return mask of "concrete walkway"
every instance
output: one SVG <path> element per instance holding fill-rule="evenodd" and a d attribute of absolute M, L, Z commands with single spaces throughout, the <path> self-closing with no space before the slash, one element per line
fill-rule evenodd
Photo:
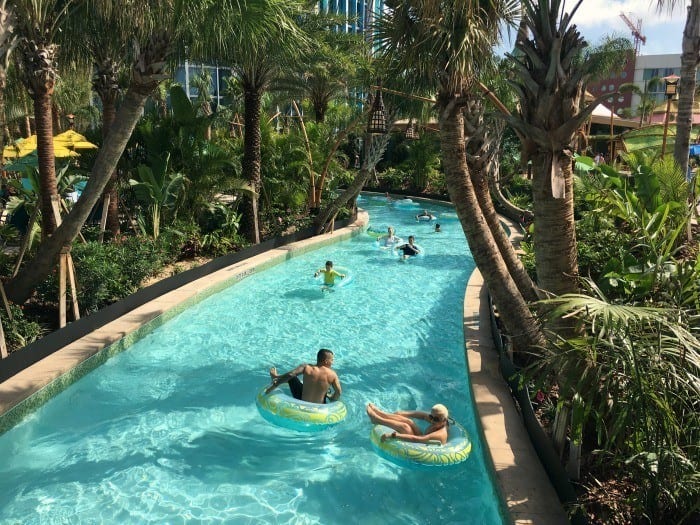
<path fill-rule="evenodd" d="M 355 223 L 347 228 L 271 250 L 213 273 L 166 294 L 134 310 L 58 351 L 0 384 L 0 432 L 6 431 L 39 406 L 81 377 L 188 307 L 246 277 L 302 253 L 358 235 L 367 227 L 368 215 L 362 212 Z M 482 425 L 487 461 L 491 462 L 496 473 L 496 481 L 513 523 L 558 525 L 569 523 L 531 445 L 509 391 L 498 370 L 497 353 L 493 347 L 485 289 L 480 273 L 476 269 L 467 286 L 464 305 L 464 326 L 467 360 L 475 403 Z"/>

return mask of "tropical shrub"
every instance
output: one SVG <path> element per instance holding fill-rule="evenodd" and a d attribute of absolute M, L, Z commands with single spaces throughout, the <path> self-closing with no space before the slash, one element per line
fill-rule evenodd
<path fill-rule="evenodd" d="M 676 255 L 682 245 L 690 216 L 686 202 L 688 186 L 684 179 L 664 161 L 654 161 L 651 165 L 640 162 L 633 156 L 629 156 L 628 161 L 632 169 L 632 176 L 628 177 L 605 165 L 588 177 L 582 178 L 578 187 L 584 194 L 589 206 L 589 213 L 579 212 L 581 219 L 577 225 L 582 274 L 591 274 L 606 295 L 636 301 L 653 301 L 653 296 L 666 287 L 677 266 Z"/>
<path fill-rule="evenodd" d="M 423 133 L 419 139 L 409 142 L 407 149 L 407 158 L 400 166 L 411 175 L 411 187 L 418 192 L 422 192 L 428 190 L 435 193 L 435 187 L 444 189 L 444 176 L 441 177 L 440 169 L 440 150 L 439 142 L 433 133 Z"/>
<path fill-rule="evenodd" d="M 82 312 L 93 312 L 137 291 L 145 278 L 158 272 L 168 258 L 158 242 L 145 237 L 126 237 L 122 242 L 104 244 L 97 242 L 89 242 L 75 245 L 72 251 L 78 290 L 78 303 Z M 55 271 L 37 290 L 38 301 L 49 304 L 56 303 L 58 296 L 58 279 Z"/>
<path fill-rule="evenodd" d="M 0 320 L 2 324 L 8 349 L 11 352 L 27 345 L 40 338 L 46 331 L 40 324 L 25 317 L 24 312 L 21 308 L 15 305 L 10 305 L 10 309 L 12 314 L 12 320 L 10 320 L 4 307 L 0 306 Z"/>
<path fill-rule="evenodd" d="M 501 189 L 510 202 L 522 209 L 532 209 L 532 181 L 524 177 L 515 176 L 509 178 L 507 182 L 501 184 Z"/>
<path fill-rule="evenodd" d="M 637 489 L 629 498 L 637 516 L 646 516 L 650 523 L 678 523 L 690 509 L 687 503 L 700 501 L 700 375 L 700 341 L 692 334 L 690 320 L 675 309 L 650 308 L 610 303 L 590 281 L 588 295 L 568 295 L 545 302 L 554 307 L 551 313 L 553 317 L 570 316 L 577 320 L 579 336 L 556 340 L 529 371 L 537 378 L 549 378 L 554 370 L 561 397 L 566 400 L 580 399 L 583 406 L 584 441 L 598 469 L 607 475 L 634 480 Z"/>

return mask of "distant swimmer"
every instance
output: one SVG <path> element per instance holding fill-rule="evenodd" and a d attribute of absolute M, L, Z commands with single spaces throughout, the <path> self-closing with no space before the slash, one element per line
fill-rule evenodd
<path fill-rule="evenodd" d="M 383 241 L 385 246 L 390 246 L 398 243 L 401 240 L 395 235 L 395 231 L 393 227 L 389 226 L 388 228 L 387 235 L 383 237 Z"/>
<path fill-rule="evenodd" d="M 322 273 L 324 277 L 324 287 L 332 287 L 335 283 L 335 278 L 338 277 L 343 280 L 346 276 L 342 274 L 333 269 L 333 261 L 326 261 L 325 268 L 318 269 L 314 274 L 314 277 L 318 277 Z"/>
<path fill-rule="evenodd" d="M 425 209 L 420 213 L 415 216 L 416 220 L 432 220 L 436 217 L 430 213 L 426 210 Z"/>
<path fill-rule="evenodd" d="M 409 257 L 418 255 L 420 252 L 420 248 L 414 244 L 415 239 L 414 236 L 408 236 L 408 243 L 402 245 L 396 248 L 403 253 L 403 259 L 407 259 Z"/>

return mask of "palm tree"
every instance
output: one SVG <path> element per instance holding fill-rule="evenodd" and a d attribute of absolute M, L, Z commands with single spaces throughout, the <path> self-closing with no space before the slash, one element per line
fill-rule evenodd
<path fill-rule="evenodd" d="M 243 176 L 250 184 L 255 193 L 244 198 L 244 211 L 242 226 L 249 240 L 254 243 L 260 243 L 260 234 L 258 210 L 258 198 L 262 186 L 261 171 L 261 136 L 260 127 L 263 96 L 280 72 L 298 61 L 308 43 L 307 39 L 296 23 L 294 17 L 301 14 L 301 4 L 295 0 L 250 0 L 244 3 L 232 2 L 232 6 L 221 6 L 222 2 L 213 2 L 210 6 L 210 15 L 202 18 L 203 26 L 192 25 L 192 34 L 196 36 L 193 40 L 190 49 L 193 56 L 203 60 L 217 60 L 232 67 L 239 80 L 243 91 L 244 107 L 244 150 L 242 164 Z"/>
<path fill-rule="evenodd" d="M 137 122 L 141 116 L 147 98 L 167 76 L 166 69 L 172 40 L 179 37 L 179 23 L 183 19 L 182 2 L 164 0 L 159 6 L 153 6 L 157 26 L 150 30 L 151 35 L 144 46 L 136 49 L 129 87 L 118 110 L 107 140 L 98 153 L 88 182 L 78 201 L 53 235 L 43 240 L 34 256 L 8 284 L 6 289 L 8 297 L 15 302 L 22 303 L 27 299 L 37 284 L 48 275 L 62 249 L 69 248 L 102 193 L 122 154 Z M 192 11 L 191 18 L 201 3 L 189 2 L 186 7 Z"/>
<path fill-rule="evenodd" d="M 40 204 L 42 220 L 42 236 L 47 237 L 56 230 L 57 225 L 53 207 L 58 198 L 56 179 L 53 139 L 52 98 L 58 74 L 58 46 L 54 43 L 61 23 L 68 13 L 71 5 L 71 0 L 64 2 L 57 0 L 20 0 L 15 3 L 15 10 L 17 18 L 17 31 L 20 38 L 18 47 L 19 65 L 22 71 L 22 80 L 34 102 L 34 110 L 41 189 L 40 196 Z"/>
<path fill-rule="evenodd" d="M 387 131 L 379 136 L 366 133 L 363 139 L 363 148 L 360 168 L 354 179 L 342 193 L 320 210 L 313 222 L 316 234 L 323 233 L 333 221 L 342 207 L 355 200 L 370 177 L 375 171 L 376 166 L 381 159 L 389 143 L 391 136 L 391 131 L 398 115 L 398 108 L 388 106 L 387 111 Z M 345 139 L 347 135 L 355 131 L 356 127 L 366 118 L 372 105 L 368 103 L 364 111 L 359 114 L 343 131 L 336 140 L 334 147 L 327 160 L 317 191 L 317 198 L 316 203 L 320 206 L 324 182 L 328 167 L 328 163 L 333 155 L 341 140 Z"/>
<path fill-rule="evenodd" d="M 65 52 L 70 53 L 71 57 L 81 59 L 92 64 L 92 87 L 100 99 L 102 110 L 102 138 L 106 140 L 116 116 L 117 105 L 123 93 L 126 65 L 131 58 L 131 40 L 139 37 L 150 25 L 148 18 L 150 13 L 145 3 L 137 2 L 131 4 L 128 10 L 123 8 L 123 3 L 116 0 L 90 0 L 80 4 L 79 9 L 68 21 L 66 33 L 70 35 L 80 34 L 80 38 L 68 37 L 63 45 Z M 103 203 L 108 203 L 106 229 L 110 231 L 114 239 L 120 232 L 118 210 L 117 169 L 111 175 L 102 197 Z"/>
<path fill-rule="evenodd" d="M 696 76 L 698 65 L 700 61 L 700 0 L 691 0 L 687 8 L 687 15 L 682 42 L 681 67 L 679 86 L 678 109 L 674 155 L 675 160 L 681 167 L 682 173 L 686 173 L 688 168 L 690 135 L 692 126 L 694 99 L 696 88 Z M 676 2 L 670 1 L 672 7 Z M 659 1 L 660 5 L 667 3 Z"/>
<path fill-rule="evenodd" d="M 597 100 L 584 109 L 580 109 L 586 81 L 612 56 L 627 52 L 629 41 L 622 39 L 609 40 L 601 49 L 592 50 L 584 55 L 587 44 L 571 21 L 582 0 L 575 3 L 570 13 L 563 12 L 564 5 L 561 0 L 524 0 L 525 20 L 532 36 L 525 38 L 521 35 L 516 44 L 516 50 L 511 57 L 515 68 L 515 80 L 511 83 L 519 99 L 520 114 L 507 116 L 506 120 L 520 135 L 526 157 L 533 161 L 533 187 L 534 237 L 538 287 L 548 292 L 557 295 L 576 292 L 578 270 L 573 209 L 573 175 L 570 146 L 573 142 L 577 131 L 599 101 Z"/>
<path fill-rule="evenodd" d="M 197 99 L 199 110 L 204 116 L 209 117 L 213 114 L 211 89 L 212 77 L 208 69 L 202 68 L 199 74 L 195 76 L 191 82 L 198 92 Z M 206 129 L 205 138 L 207 140 L 211 140 L 211 125 L 208 125 Z"/>
<path fill-rule="evenodd" d="M 314 43 L 306 59 L 292 64 L 291 68 L 282 72 L 282 77 L 275 82 L 275 89 L 308 99 L 314 112 L 315 121 L 319 123 L 324 121 L 331 101 L 342 92 L 346 92 L 357 83 L 357 71 L 362 65 L 363 57 L 368 56 L 364 39 L 360 35 L 332 30 L 333 25 L 339 23 L 335 16 L 325 13 L 318 15 L 311 14 L 301 19 L 301 26 L 307 33 Z"/>
<path fill-rule="evenodd" d="M 523 298 L 529 302 L 535 301 L 539 298 L 537 289 L 517 254 L 513 249 L 511 242 L 501 225 L 492 200 L 490 178 L 493 163 L 497 162 L 496 158 L 499 151 L 498 147 L 502 133 L 503 121 L 500 121 L 501 134 L 497 122 L 489 122 L 484 116 L 485 104 L 481 93 L 471 93 L 467 96 L 468 102 L 464 109 L 465 119 L 465 129 L 467 137 L 466 150 L 466 158 L 471 180 L 485 220 L 488 225 L 505 264 Z"/>
<path fill-rule="evenodd" d="M 442 158 L 448 190 L 466 235 L 475 260 L 511 334 L 516 348 L 523 349 L 544 343 L 543 335 L 507 267 L 484 215 L 468 167 L 466 157 L 464 108 L 468 103 L 467 94 L 475 84 L 484 58 L 490 56 L 492 44 L 497 40 L 499 25 L 503 20 L 510 21 L 517 13 L 517 4 L 509 2 L 481 2 L 459 1 L 452 3 L 426 3 L 414 1 L 396 2 L 387 3 L 389 10 L 379 19 L 377 39 L 384 57 L 393 57 L 399 64 L 399 73 L 394 76 L 404 79 L 410 87 L 421 85 L 437 91 L 436 104 L 439 115 Z"/>
<path fill-rule="evenodd" d="M 4 148 L 5 129 L 6 125 L 5 116 L 5 92 L 7 81 L 7 71 L 9 64 L 9 58 L 17 42 L 17 37 L 14 31 L 14 13 L 6 7 L 6 0 L 0 1 L 0 162 L 2 162 L 2 152 Z"/>
<path fill-rule="evenodd" d="M 620 91 L 623 92 L 628 91 L 640 96 L 640 101 L 637 110 L 639 117 L 639 127 L 641 128 L 646 120 L 650 117 L 651 112 L 656 105 L 654 97 L 649 92 L 662 80 L 658 77 L 654 77 L 644 82 L 644 89 L 639 88 L 635 83 L 627 83 L 620 85 Z"/>

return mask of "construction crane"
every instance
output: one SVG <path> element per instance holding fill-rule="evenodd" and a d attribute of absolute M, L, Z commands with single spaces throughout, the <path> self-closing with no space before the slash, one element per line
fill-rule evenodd
<path fill-rule="evenodd" d="M 642 20 L 638 18 L 636 27 L 631 21 L 625 14 L 621 11 L 620 16 L 631 31 L 634 38 L 635 46 L 635 56 L 639 56 L 640 44 L 645 46 L 646 40 L 646 36 L 642 35 L 641 30 Z"/>

